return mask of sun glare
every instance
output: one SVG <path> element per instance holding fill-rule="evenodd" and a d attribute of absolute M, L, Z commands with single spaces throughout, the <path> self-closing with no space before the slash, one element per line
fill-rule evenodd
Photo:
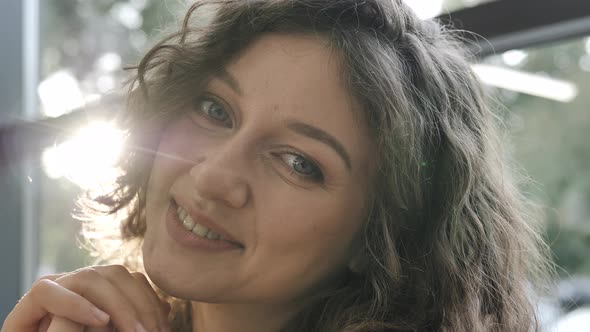
<path fill-rule="evenodd" d="M 424 19 L 429 19 L 434 17 L 440 14 L 443 8 L 443 0 L 403 0 L 407 5 L 412 8 L 419 18 Z"/>
<path fill-rule="evenodd" d="M 120 154 L 123 144 L 124 132 L 107 122 L 95 122 L 79 130 L 75 136 L 65 142 L 47 149 L 43 152 L 42 159 L 43 168 L 47 175 L 52 178 L 65 177 L 84 189 L 94 189 L 117 177 L 118 171 L 114 166 Z"/>

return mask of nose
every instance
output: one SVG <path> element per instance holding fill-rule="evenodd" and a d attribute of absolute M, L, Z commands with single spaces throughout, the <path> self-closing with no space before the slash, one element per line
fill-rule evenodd
<path fill-rule="evenodd" d="M 239 159 L 237 149 L 231 148 L 223 149 L 218 146 L 199 158 L 189 171 L 190 177 L 200 199 L 222 203 L 232 208 L 241 208 L 245 206 L 250 198 L 251 190 L 243 170 L 239 165 L 244 164 Z"/>

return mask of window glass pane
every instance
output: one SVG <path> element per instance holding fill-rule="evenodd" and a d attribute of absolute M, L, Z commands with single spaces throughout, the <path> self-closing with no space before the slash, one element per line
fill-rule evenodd
<path fill-rule="evenodd" d="M 149 45 L 152 38 L 168 24 L 182 5 L 182 1 L 122 0 L 106 0 L 96 1 L 82 0 L 74 1 L 49 0 L 40 2 L 41 35 L 40 58 L 41 74 L 38 90 L 41 114 L 45 117 L 56 117 L 97 102 L 105 103 L 105 98 L 114 98 L 122 89 L 127 74 L 122 68 L 134 64 Z M 41 171 L 39 200 L 40 232 L 40 275 L 75 269 L 92 262 L 85 251 L 80 249 L 79 237 L 80 222 L 71 217 L 76 207 L 74 200 L 81 193 L 81 189 L 92 184 L 102 174 L 96 174 L 98 166 L 111 158 L 117 147 L 117 133 L 105 125 L 88 119 L 71 128 L 54 128 L 64 132 L 56 139 L 54 147 L 47 148 L 41 157 Z M 86 128 L 80 137 L 78 130 Z M 72 137 L 78 137 L 78 141 L 72 141 Z M 108 144 L 110 136 L 112 145 Z"/>
<path fill-rule="evenodd" d="M 590 38 L 583 38 L 548 46 L 522 50 L 514 50 L 488 58 L 475 68 L 483 81 L 488 82 L 493 95 L 504 105 L 500 112 L 506 120 L 510 134 L 511 150 L 516 161 L 533 180 L 522 189 L 543 209 L 544 217 L 545 236 L 554 253 L 560 279 L 556 291 L 556 298 L 562 305 L 560 309 L 562 316 L 560 323 L 564 331 L 581 331 L 582 326 L 586 327 L 590 321 L 587 309 L 590 304 L 590 197 L 590 110 L 590 97 Z"/>

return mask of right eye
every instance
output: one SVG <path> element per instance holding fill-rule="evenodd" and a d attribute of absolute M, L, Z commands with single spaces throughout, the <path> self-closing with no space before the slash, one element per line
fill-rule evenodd
<path fill-rule="evenodd" d="M 195 109 L 198 114 L 213 124 L 220 125 L 227 128 L 232 128 L 233 124 L 230 113 L 227 111 L 223 105 L 212 98 L 204 97 L 200 97 L 195 100 Z"/>

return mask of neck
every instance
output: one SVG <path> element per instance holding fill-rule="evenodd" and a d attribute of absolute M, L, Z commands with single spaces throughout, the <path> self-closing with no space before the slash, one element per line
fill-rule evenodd
<path fill-rule="evenodd" d="M 256 332 L 263 331 L 276 332 L 280 331 L 297 312 L 298 310 L 291 308 L 287 308 L 271 304 L 265 305 L 246 303 L 235 304 L 219 303 L 192 302 L 192 316 L 193 332 L 228 332 L 232 331 L 251 332 Z"/>

